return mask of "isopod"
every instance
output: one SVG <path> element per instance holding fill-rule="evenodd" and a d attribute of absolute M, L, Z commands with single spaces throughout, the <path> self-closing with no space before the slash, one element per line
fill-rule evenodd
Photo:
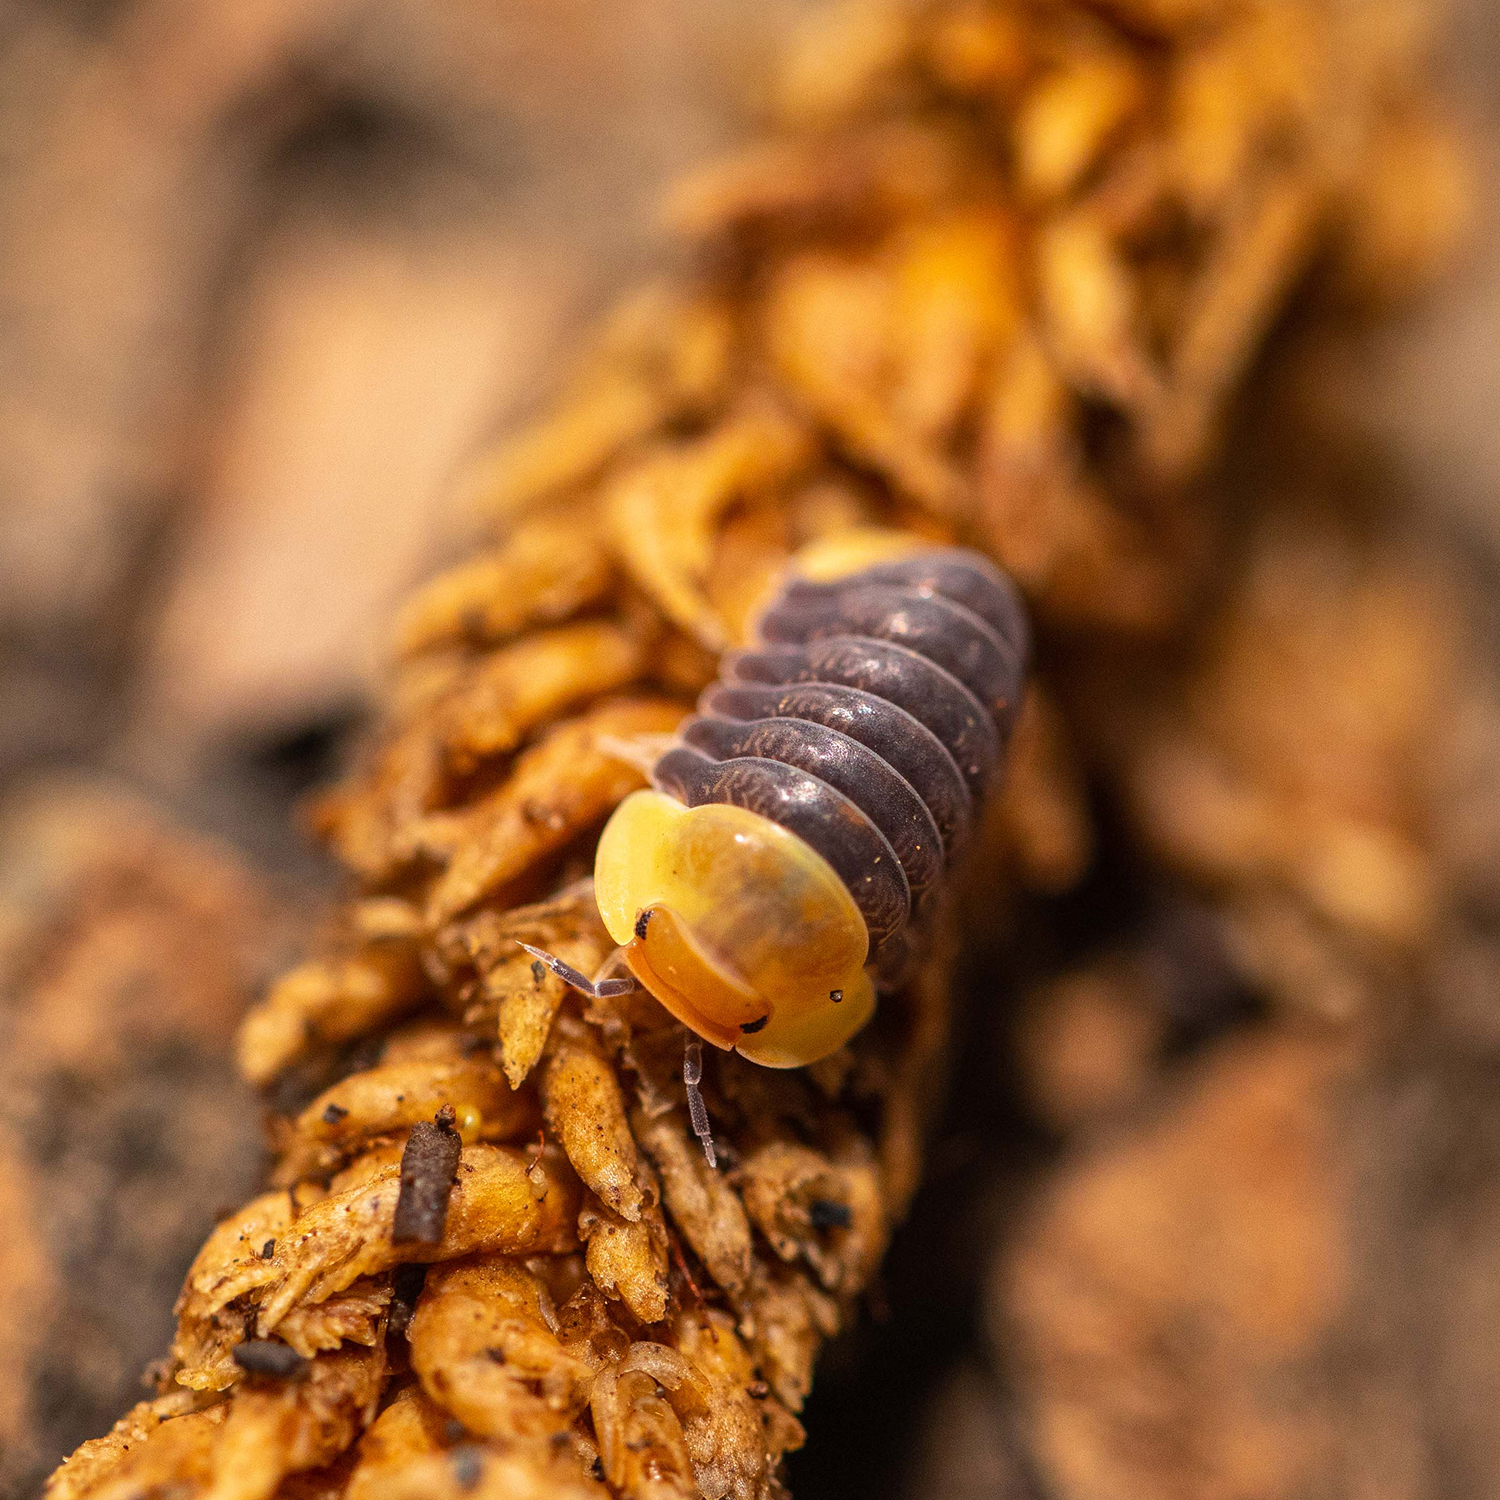
<path fill-rule="evenodd" d="M 973 826 L 981 800 L 994 784 L 1019 704 L 1029 653 L 1029 629 L 1019 592 L 979 553 L 955 548 L 914 547 L 902 539 L 899 553 L 845 572 L 803 569 L 760 612 L 752 647 L 731 654 L 674 741 L 654 762 L 651 789 L 634 792 L 616 809 L 598 844 L 594 882 L 601 917 L 634 977 L 698 1037 L 768 1067 L 794 1067 L 818 1060 L 848 1040 L 872 1015 L 878 990 L 900 978 L 936 889 Z"/>

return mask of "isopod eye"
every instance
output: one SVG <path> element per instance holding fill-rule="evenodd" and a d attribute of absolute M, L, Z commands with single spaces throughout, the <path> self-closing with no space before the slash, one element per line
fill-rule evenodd
<path fill-rule="evenodd" d="M 622 947 L 632 972 L 672 1014 L 706 1040 L 770 1067 L 792 1067 L 812 1062 L 834 1050 L 863 1025 L 874 1008 L 874 987 L 865 967 L 869 944 L 868 928 L 847 889 L 827 861 L 800 838 L 758 814 L 723 803 L 689 808 L 658 791 L 635 792 L 617 809 L 600 839 L 595 868 L 595 894 L 605 926 Z"/>

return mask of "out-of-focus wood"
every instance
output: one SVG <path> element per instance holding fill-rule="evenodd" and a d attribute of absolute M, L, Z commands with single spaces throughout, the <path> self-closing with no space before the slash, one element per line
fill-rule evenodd
<path fill-rule="evenodd" d="M 218 1211 L 244 1193 L 260 1156 L 253 1107 L 228 1062 L 230 1039 L 249 994 L 261 983 L 290 932 L 272 899 L 233 853 L 174 826 L 134 797 L 105 783 L 56 778 L 12 797 L 0 822 L 0 1208 L 7 1226 L 0 1253 L 0 1487 L 8 1494 L 29 1494 L 60 1456 L 139 1395 L 141 1374 L 170 1325 L 169 1306 L 185 1265 Z"/>
<path fill-rule="evenodd" d="M 34 682 L 63 651 L 109 675 L 145 663 L 156 772 L 168 740 L 188 754 L 324 723 L 362 688 L 392 597 L 461 535 L 431 501 L 480 436 L 540 401 L 571 318 L 614 286 L 652 239 L 651 197 L 664 177 L 724 136 L 726 99 L 693 71 L 706 54 L 740 66 L 748 30 L 668 0 L 530 6 L 521 0 L 467 0 L 437 8 L 401 0 L 126 0 L 87 22 L 59 7 L 20 11 L 0 39 L 0 128 L 11 147 L 0 195 L 0 278 L 10 289 L 0 330 L 0 655 L 22 651 L 15 682 L 38 712 L 11 732 L 21 753 L 100 742 L 98 683 L 44 702 Z M 127 632 L 156 638 L 155 650 L 125 661 Z"/>

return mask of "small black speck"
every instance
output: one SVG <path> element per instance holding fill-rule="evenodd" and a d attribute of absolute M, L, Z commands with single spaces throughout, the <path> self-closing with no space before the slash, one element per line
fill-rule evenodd
<path fill-rule="evenodd" d="M 830 1000 L 836 1004 L 842 1002 L 845 994 L 841 988 L 830 989 L 829 996 Z"/>
<path fill-rule="evenodd" d="M 848 1229 L 852 1222 L 852 1213 L 848 1204 L 826 1199 L 814 1199 L 808 1205 L 809 1220 L 813 1227 L 820 1230 L 833 1228 Z"/>
<path fill-rule="evenodd" d="M 304 1361 L 292 1348 L 276 1339 L 252 1339 L 237 1345 L 232 1351 L 233 1360 L 248 1374 L 285 1379 L 296 1373 L 302 1368 Z"/>
<path fill-rule="evenodd" d="M 322 1119 L 324 1123 L 331 1126 L 336 1125 L 346 1118 L 349 1113 L 348 1109 L 331 1102 L 322 1113 Z"/>
<path fill-rule="evenodd" d="M 449 1418 L 443 1428 L 444 1441 L 450 1445 L 460 1444 L 466 1436 L 466 1429 L 461 1421 L 454 1418 Z"/>
<path fill-rule="evenodd" d="M 765 1027 L 769 1020 L 769 1015 L 765 1015 L 751 1022 L 741 1024 L 740 1029 L 742 1033 L 751 1034 L 759 1031 Z"/>
<path fill-rule="evenodd" d="M 634 924 L 634 934 L 636 938 L 642 940 L 646 938 L 648 925 L 652 914 L 649 908 L 639 912 Z"/>
<path fill-rule="evenodd" d="M 406 1264 L 397 1268 L 393 1278 L 391 1302 L 387 1328 L 389 1335 L 404 1338 L 407 1334 L 410 1322 L 425 1281 L 427 1266 L 420 1264 Z"/>
<path fill-rule="evenodd" d="M 264 1260 L 270 1260 L 274 1255 L 277 1241 L 273 1238 L 265 1241 L 260 1252 L 260 1258 Z"/>
<path fill-rule="evenodd" d="M 542 984 L 546 970 L 544 964 L 539 960 L 534 960 L 531 966 L 531 972 L 534 984 L 539 987 Z"/>

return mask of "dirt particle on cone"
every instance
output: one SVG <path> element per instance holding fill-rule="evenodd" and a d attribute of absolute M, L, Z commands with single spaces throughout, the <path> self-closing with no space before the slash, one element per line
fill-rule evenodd
<path fill-rule="evenodd" d="M 451 1105 L 442 1107 L 431 1123 L 421 1122 L 413 1127 L 402 1156 L 400 1167 L 400 1186 L 392 1230 L 393 1244 L 436 1244 L 441 1238 L 463 1144 L 455 1127 L 456 1114 Z"/>

